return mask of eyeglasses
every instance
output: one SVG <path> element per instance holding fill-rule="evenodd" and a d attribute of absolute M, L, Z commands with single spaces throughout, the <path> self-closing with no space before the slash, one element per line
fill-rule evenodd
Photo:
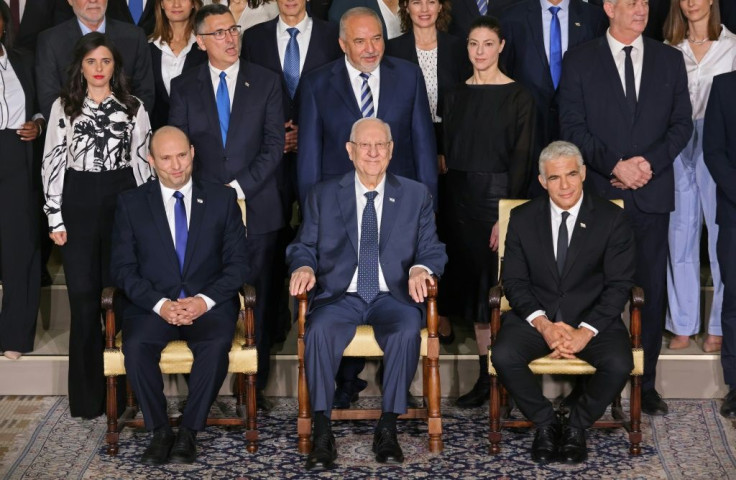
<path fill-rule="evenodd" d="M 384 153 L 388 150 L 389 146 L 393 141 L 390 140 L 386 142 L 366 143 L 368 142 L 358 142 L 350 141 L 352 144 L 357 146 L 360 150 L 364 152 L 368 152 L 375 148 L 379 153 Z"/>
<path fill-rule="evenodd" d="M 234 25 L 226 29 L 219 29 L 213 32 L 209 33 L 200 33 L 197 35 L 204 36 L 212 36 L 216 40 L 220 41 L 225 39 L 227 32 L 233 37 L 239 36 L 241 31 L 241 25 Z"/>

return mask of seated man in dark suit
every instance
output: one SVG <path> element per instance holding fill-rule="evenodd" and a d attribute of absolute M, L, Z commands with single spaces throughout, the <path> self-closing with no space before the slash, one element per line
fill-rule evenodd
<path fill-rule="evenodd" d="M 234 190 L 225 186 L 193 182 L 191 178 L 194 150 L 185 134 L 175 127 L 162 127 L 151 138 L 149 161 L 158 174 L 158 181 L 152 181 L 120 196 L 116 213 L 112 244 L 111 274 L 117 286 L 123 289 L 129 301 L 124 310 L 123 349 L 126 371 L 144 417 L 147 430 L 153 431 L 153 438 L 140 460 L 143 464 L 192 463 L 196 457 L 196 433 L 204 429 L 209 410 L 227 373 L 229 354 L 239 308 L 237 293 L 244 280 L 247 268 L 244 226 Z M 195 356 L 188 382 L 189 391 L 176 440 L 169 424 L 161 374 L 158 367 L 161 352 L 168 342 L 177 339 L 185 340 Z"/>
<path fill-rule="evenodd" d="M 621 316 L 633 283 L 635 264 L 634 236 L 621 208 L 583 189 L 586 171 L 580 151 L 573 144 L 557 141 L 542 150 L 539 162 L 539 181 L 548 193 L 514 209 L 509 222 L 502 278 L 505 294 L 512 308 L 505 317 L 493 350 L 493 363 L 503 384 L 513 397 L 522 413 L 538 427 L 532 447 L 532 460 L 543 464 L 558 459 L 567 463 L 577 463 L 586 460 L 585 430 L 604 413 L 607 406 L 622 389 L 633 367 L 630 339 Z M 569 419 L 562 428 L 550 401 L 543 396 L 541 387 L 528 367 L 529 362 L 550 354 L 554 358 L 580 358 L 598 369 L 588 381 L 585 390 L 571 409 Z"/>
<path fill-rule="evenodd" d="M 337 455 L 330 424 L 335 377 L 345 348 L 353 338 L 358 325 L 372 325 L 377 342 L 384 352 L 383 397 L 382 415 L 375 430 L 373 448 L 377 462 L 403 462 L 403 454 L 396 437 L 396 417 L 406 412 L 408 388 L 415 373 L 419 356 L 420 334 L 425 312 L 421 303 L 426 296 L 426 281 L 433 282 L 431 275 L 441 275 L 447 259 L 444 246 L 437 238 L 431 196 L 426 186 L 412 180 L 386 173 L 393 149 L 393 143 L 389 125 L 380 119 L 364 118 L 354 123 L 346 148 L 356 171 L 318 184 L 310 192 L 303 208 L 304 218 L 297 238 L 286 250 L 291 273 L 290 290 L 292 296 L 315 289 L 311 302 L 305 335 L 305 363 L 313 416 L 313 449 L 307 460 L 307 467 L 331 467 Z"/>

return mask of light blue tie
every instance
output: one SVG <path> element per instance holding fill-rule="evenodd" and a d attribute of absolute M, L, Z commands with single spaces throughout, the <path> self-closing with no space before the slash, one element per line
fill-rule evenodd
<path fill-rule="evenodd" d="M 555 90 L 559 83 L 561 72 L 562 55 L 561 36 L 561 29 L 558 14 L 560 7 L 554 6 L 549 8 L 552 18 L 550 24 L 550 55 L 549 59 L 550 67 L 550 72 Z"/>
<path fill-rule="evenodd" d="M 129 0 L 128 5 L 129 5 L 129 9 L 133 18 L 134 23 L 137 25 L 142 15 L 143 7 L 143 0 Z"/>
<path fill-rule="evenodd" d="M 173 195 L 176 199 L 174 212 L 175 220 L 175 246 L 180 268 L 180 272 L 183 272 L 188 236 L 188 230 L 186 210 L 185 205 L 183 200 L 184 196 L 181 192 L 177 191 Z M 179 298 L 184 298 L 187 296 L 182 288 Z"/>
<path fill-rule="evenodd" d="M 379 293 L 378 261 L 379 257 L 377 217 L 374 202 L 377 192 L 373 191 L 365 192 L 367 203 L 363 211 L 361 225 L 357 288 L 357 293 L 366 303 L 370 303 Z"/>
<path fill-rule="evenodd" d="M 485 15 L 487 14 L 488 6 L 488 1 L 486 0 L 476 0 L 476 4 L 477 4 L 480 15 Z"/>
<path fill-rule="evenodd" d="M 284 63 L 283 70 L 285 79 L 291 98 L 294 98 L 295 93 L 298 86 L 299 80 L 300 52 L 298 42 L 296 38 L 300 31 L 296 28 L 288 28 L 287 31 L 290 36 L 286 49 L 284 57 Z"/>
<path fill-rule="evenodd" d="M 227 74 L 224 71 L 220 73 L 220 80 L 216 95 L 216 99 L 219 121 L 223 145 L 223 147 L 226 145 L 230 114 L 230 104 L 228 87 L 225 79 Z"/>
<path fill-rule="evenodd" d="M 360 76 L 363 80 L 361 88 L 361 113 L 363 117 L 370 117 L 374 116 L 374 106 L 372 93 L 369 85 L 368 80 L 371 74 L 369 73 L 360 73 Z"/>

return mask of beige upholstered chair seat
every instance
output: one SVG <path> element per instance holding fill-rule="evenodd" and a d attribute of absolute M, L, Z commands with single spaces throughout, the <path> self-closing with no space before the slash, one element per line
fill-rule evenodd
<path fill-rule="evenodd" d="M 355 335 L 350 343 L 344 351 L 343 356 L 354 357 L 378 357 L 383 356 L 383 352 L 375 339 L 372 326 L 366 325 L 359 325 Z M 427 346 L 428 330 L 425 328 L 421 330 L 421 339 L 420 356 L 427 356 Z"/>
<path fill-rule="evenodd" d="M 530 370 L 536 375 L 549 374 L 588 375 L 595 373 L 596 369 L 588 363 L 580 359 L 552 359 L 547 356 L 534 360 L 529 365 Z M 638 376 L 643 375 L 644 367 L 644 363 L 643 348 L 632 349 L 634 365 L 631 375 Z M 488 356 L 489 374 L 493 376 L 497 375 L 496 371 L 492 363 L 492 352 L 489 348 Z"/>

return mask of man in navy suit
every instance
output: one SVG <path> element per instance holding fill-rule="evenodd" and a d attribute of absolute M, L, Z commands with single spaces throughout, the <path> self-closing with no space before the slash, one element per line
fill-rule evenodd
<path fill-rule="evenodd" d="M 146 36 L 150 35 L 153 31 L 155 26 L 155 15 L 154 10 L 155 0 L 107 0 L 108 4 L 107 11 L 109 18 L 139 26 L 144 30 Z M 69 6 L 69 0 L 56 0 L 56 10 L 54 13 L 55 24 L 58 24 L 73 17 L 73 11 Z M 136 7 L 131 5 L 135 3 L 138 3 L 139 13 Z M 134 19 L 134 15 L 138 16 L 138 20 Z"/>
<path fill-rule="evenodd" d="M 693 129 L 686 71 L 681 52 L 641 35 L 647 23 L 648 7 L 646 0 L 606 0 L 603 7 L 611 23 L 606 35 L 568 51 L 564 59 L 558 95 L 561 136 L 579 147 L 588 164 L 589 177 L 596 191 L 607 199 L 622 198 L 636 236 L 637 270 L 634 281 L 644 289 L 647 301 L 643 309 L 642 342 L 645 354 L 644 374 L 642 381 L 642 411 L 650 415 L 667 414 L 667 406 L 655 389 L 656 366 L 661 347 L 666 299 L 667 236 L 670 211 L 674 210 L 674 185 L 673 160 L 688 142 Z"/>
<path fill-rule="evenodd" d="M 281 81 L 278 75 L 260 66 L 240 60 L 240 29 L 226 5 L 212 3 L 199 10 L 195 18 L 195 29 L 199 48 L 207 53 L 209 62 L 183 73 L 172 81 L 170 104 L 169 123 L 180 128 L 188 135 L 197 151 L 194 162 L 195 174 L 203 181 L 230 185 L 245 203 L 249 272 L 246 281 L 255 286 L 260 298 L 271 299 L 272 267 L 276 255 L 284 255 L 278 248 L 278 233 L 285 225 L 284 210 L 276 176 L 284 151 L 284 126 Z M 262 392 L 268 380 L 270 345 L 268 323 L 275 314 L 268 310 L 267 302 L 257 302 L 255 312 L 258 367 L 257 400 L 262 408 L 269 405 Z"/>
<path fill-rule="evenodd" d="M 378 119 L 364 118 L 354 123 L 346 149 L 355 170 L 336 178 L 320 183 L 311 190 L 303 207 L 304 218 L 297 238 L 286 250 L 291 273 L 290 292 L 294 295 L 313 290 L 305 335 L 305 363 L 314 423 L 313 449 L 307 460 L 307 468 L 318 466 L 330 468 L 337 455 L 330 425 L 334 380 L 344 350 L 355 334 L 358 325 L 372 325 L 378 343 L 384 353 L 384 362 L 382 415 L 375 430 L 373 448 L 377 462 L 403 462 L 403 455 L 396 436 L 396 417 L 407 410 L 407 392 L 417 367 L 424 311 L 421 303 L 426 296 L 426 282 L 434 283 L 431 274 L 441 275 L 447 259 L 444 246 L 437 238 L 431 196 L 426 186 L 414 181 L 387 173 L 394 145 L 388 124 Z"/>
<path fill-rule="evenodd" d="M 736 418 L 736 256 L 733 251 L 736 246 L 736 187 L 734 180 L 736 173 L 736 98 L 733 94 L 736 90 L 736 72 L 715 76 L 706 111 L 704 127 L 704 160 L 717 186 L 717 205 L 716 220 L 718 225 L 717 254 L 725 289 L 722 312 L 723 338 L 721 353 L 721 359 L 724 381 L 728 386 L 729 390 L 720 410 L 721 415 L 730 419 Z"/>
<path fill-rule="evenodd" d="M 471 24 L 479 16 L 484 15 L 499 16 L 504 9 L 525 0 L 456 0 L 452 2 L 452 18 L 448 32 L 463 39 L 467 39 Z"/>
<path fill-rule="evenodd" d="M 141 407 L 147 430 L 154 432 L 151 442 L 141 458 L 143 464 L 192 463 L 196 456 L 196 433 L 204 429 L 209 410 L 227 373 L 228 359 L 239 308 L 237 293 L 244 280 L 247 264 L 245 233 L 234 190 L 221 185 L 193 182 L 191 178 L 194 150 L 183 132 L 173 127 L 163 127 L 152 136 L 149 161 L 157 173 L 158 179 L 127 192 L 119 198 L 112 239 L 111 274 L 116 285 L 124 290 L 128 301 L 124 310 L 123 348 L 126 372 Z M 185 340 L 193 353 L 194 360 L 188 382 L 189 391 L 176 440 L 169 425 L 162 378 L 158 366 L 161 352 L 168 342 L 177 339 Z"/>

